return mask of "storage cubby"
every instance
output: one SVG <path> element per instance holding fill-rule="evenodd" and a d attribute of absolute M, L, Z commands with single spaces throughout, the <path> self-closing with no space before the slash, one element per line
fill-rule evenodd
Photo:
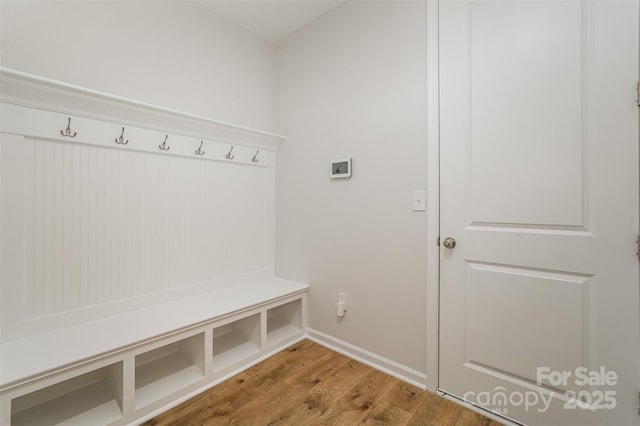
<path fill-rule="evenodd" d="M 22 425 L 53 425 L 60 424 L 73 425 L 108 424 L 122 417 L 122 399 L 123 389 L 122 381 L 123 369 L 122 362 L 119 362 L 72 378 L 16 398 L 11 401 L 11 424 L 15 426 Z"/>
<path fill-rule="evenodd" d="M 135 405 L 136 409 L 154 402 L 204 378 L 204 332 L 190 337 L 135 356 Z"/>
<path fill-rule="evenodd" d="M 78 425 L 139 424 L 161 409 L 166 409 L 195 392 L 208 388 L 230 373 L 244 370 L 258 360 L 286 347 L 304 335 L 307 285 L 272 277 L 241 285 L 221 289 L 137 311 L 133 311 L 99 320 L 82 323 L 70 328 L 3 343 L 2 378 L 0 396 L 0 425 Z M 97 328 L 103 331 L 100 339 L 78 339 L 78 336 L 91 336 Z M 188 322 L 180 315 L 167 316 L 167 312 L 188 312 Z M 47 356 L 27 356 L 42 350 L 47 350 Z"/>
<path fill-rule="evenodd" d="M 272 308 L 267 311 L 267 346 L 281 342 L 300 333 L 302 329 L 302 302 L 300 298 L 291 302 Z"/>
<path fill-rule="evenodd" d="M 250 316 L 213 329 L 213 371 L 216 372 L 232 365 L 260 351 L 260 314 Z"/>

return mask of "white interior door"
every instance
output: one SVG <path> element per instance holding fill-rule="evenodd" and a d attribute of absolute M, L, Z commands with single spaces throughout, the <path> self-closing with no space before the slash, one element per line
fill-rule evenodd
<path fill-rule="evenodd" d="M 440 70 L 441 238 L 455 238 L 455 248 L 441 247 L 440 389 L 526 424 L 563 425 L 629 425 L 640 423 L 637 410 L 640 361 L 639 340 L 639 269 L 635 242 L 638 232 L 638 112 L 634 91 L 638 76 L 638 1 L 440 1 Z M 585 383 L 585 374 L 594 379 Z"/>

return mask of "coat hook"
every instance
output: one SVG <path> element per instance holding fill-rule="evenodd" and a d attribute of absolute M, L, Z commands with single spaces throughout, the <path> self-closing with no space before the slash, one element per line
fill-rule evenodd
<path fill-rule="evenodd" d="M 232 145 L 230 151 L 226 154 L 226 158 L 232 160 L 230 159 L 234 159 L 234 157 L 236 156 L 232 155 L 232 152 L 234 148 Z"/>
<path fill-rule="evenodd" d="M 170 145 L 169 147 L 167 144 L 168 135 L 165 135 L 165 138 L 162 144 L 159 145 L 160 150 L 167 151 L 170 149 Z"/>
<path fill-rule="evenodd" d="M 124 133 L 125 129 L 126 128 L 122 127 L 122 133 L 120 137 L 115 139 L 115 142 L 118 144 L 125 145 L 129 143 L 128 138 L 125 142 L 124 137 Z"/>
<path fill-rule="evenodd" d="M 204 155 L 205 151 L 202 150 L 203 145 L 203 141 L 201 141 L 201 143 L 199 147 L 195 152 L 196 155 L 200 155 L 200 156 Z"/>
<path fill-rule="evenodd" d="M 60 130 L 61 135 L 67 137 L 75 137 L 77 134 L 77 132 L 73 132 L 73 134 L 70 128 L 71 118 L 72 117 L 68 117 L 68 125 L 66 129 L 64 130 Z"/>
<path fill-rule="evenodd" d="M 251 160 L 251 161 L 255 163 L 259 162 L 259 159 L 257 157 L 259 153 L 259 150 L 258 150 Z"/>

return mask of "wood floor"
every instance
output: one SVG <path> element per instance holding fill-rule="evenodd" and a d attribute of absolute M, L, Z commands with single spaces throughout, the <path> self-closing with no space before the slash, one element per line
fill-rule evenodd
<path fill-rule="evenodd" d="M 361 424 L 382 425 L 441 425 L 460 426 L 477 425 L 498 426 L 499 424 L 436 395 L 419 389 L 308 340 L 304 340 L 266 360 L 145 423 L 145 425 L 218 425 L 222 424 L 247 425 L 336 425 L 344 426 Z"/>

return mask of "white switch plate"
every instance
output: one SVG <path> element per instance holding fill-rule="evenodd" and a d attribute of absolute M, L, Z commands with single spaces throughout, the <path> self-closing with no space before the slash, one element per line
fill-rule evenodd
<path fill-rule="evenodd" d="M 424 190 L 414 190 L 413 193 L 413 211 L 426 211 L 426 191 Z"/>
<path fill-rule="evenodd" d="M 339 303 L 344 303 L 344 309 L 345 311 L 348 310 L 348 294 L 340 292 L 339 295 Z"/>

